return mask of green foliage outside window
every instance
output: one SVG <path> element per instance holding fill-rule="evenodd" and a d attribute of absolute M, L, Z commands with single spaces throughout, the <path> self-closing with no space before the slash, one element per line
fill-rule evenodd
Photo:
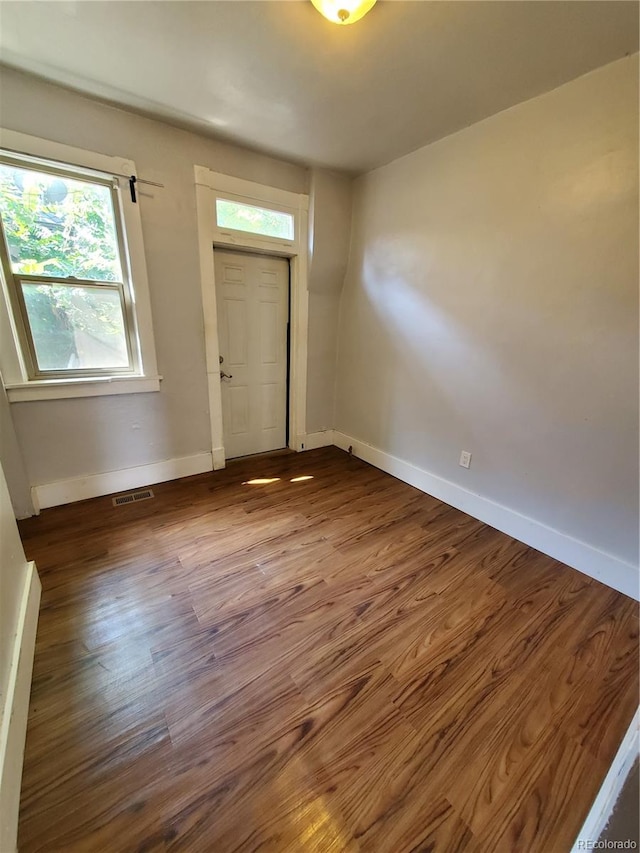
<path fill-rule="evenodd" d="M 46 277 L 85 279 L 91 281 L 117 282 L 122 280 L 111 193 L 107 186 L 0 163 L 0 212 L 13 274 Z M 104 358 L 109 362 L 108 351 L 113 351 L 113 366 L 122 366 L 122 353 L 127 351 L 120 299 L 114 292 L 79 286 L 72 287 L 52 284 L 31 283 L 22 287 L 40 370 L 58 370 L 109 365 L 83 364 L 78 348 L 78 332 L 94 340 L 104 351 Z"/>
<path fill-rule="evenodd" d="M 286 240 L 294 239 L 293 226 L 293 218 L 290 214 L 217 198 L 216 205 L 218 226 L 248 232 L 264 235 Z"/>

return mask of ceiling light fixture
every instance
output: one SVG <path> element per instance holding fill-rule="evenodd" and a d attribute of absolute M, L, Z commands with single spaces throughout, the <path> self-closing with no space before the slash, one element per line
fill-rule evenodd
<path fill-rule="evenodd" d="M 367 14 L 374 5 L 377 0 L 311 0 L 313 5 L 325 18 L 334 23 L 341 25 L 351 24 L 359 20 Z"/>

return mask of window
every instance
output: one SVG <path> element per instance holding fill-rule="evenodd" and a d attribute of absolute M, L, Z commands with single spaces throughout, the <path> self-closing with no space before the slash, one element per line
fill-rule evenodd
<path fill-rule="evenodd" d="M 23 349 L 30 376 L 84 375 L 101 372 L 134 372 L 135 335 L 130 308 L 130 288 L 124 270 L 124 249 L 122 225 L 117 214 L 117 188 L 112 178 L 64 173 L 54 168 L 23 161 L 4 155 L 0 159 L 0 216 L 2 223 L 7 273 L 13 284 L 11 295 L 20 315 Z"/>
<path fill-rule="evenodd" d="M 155 357 L 139 209 L 130 196 L 127 177 L 136 172 L 133 162 L 86 152 L 9 131 L 2 131 L 4 148 L 0 149 L 0 256 L 3 288 L 0 294 L 0 355 L 2 370 L 10 401 L 159 390 Z"/>
<path fill-rule="evenodd" d="M 294 240 L 294 215 L 285 212 L 263 208 L 225 199 L 217 198 L 216 203 L 216 216 L 218 228 L 227 228 L 266 236 L 289 241 Z"/>

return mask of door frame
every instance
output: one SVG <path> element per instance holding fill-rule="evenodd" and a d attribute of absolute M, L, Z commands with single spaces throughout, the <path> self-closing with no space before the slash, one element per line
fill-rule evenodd
<path fill-rule="evenodd" d="M 203 310 L 212 458 L 214 470 L 223 469 L 226 463 L 223 429 L 214 253 L 217 248 L 278 256 L 289 260 L 290 274 L 290 338 L 288 420 L 289 426 L 289 448 L 300 452 L 306 436 L 307 360 L 308 338 L 308 221 L 309 195 L 294 193 L 215 172 L 206 167 L 195 165 L 195 179 L 201 288 Z M 216 219 L 216 198 L 224 198 L 284 211 L 294 216 L 294 240 L 288 241 L 218 227 Z"/>

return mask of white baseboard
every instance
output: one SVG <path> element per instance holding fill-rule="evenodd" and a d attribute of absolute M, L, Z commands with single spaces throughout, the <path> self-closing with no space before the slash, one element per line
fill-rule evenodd
<path fill-rule="evenodd" d="M 35 565 L 32 561 L 27 567 L 21 600 L 16 633 L 12 650 L 9 677 L 2 713 L 2 721 L 0 729 L 0 851 L 15 851 L 17 847 L 18 816 L 23 762 L 37 624 L 41 592 L 41 586 Z"/>
<path fill-rule="evenodd" d="M 300 450 L 306 451 L 333 445 L 334 443 L 334 431 L 329 429 L 307 434 L 301 440 L 301 445 Z"/>
<path fill-rule="evenodd" d="M 598 840 L 609 820 L 631 769 L 639 753 L 640 743 L 639 739 L 640 709 L 638 709 L 630 725 L 590 811 L 578 835 L 571 852 L 576 853 L 581 850 L 592 849 L 587 846 L 586 842 Z"/>
<path fill-rule="evenodd" d="M 346 451 L 351 446 L 355 455 L 378 468 L 511 536 L 520 541 L 637 600 L 639 599 L 639 579 L 638 568 L 596 548 L 509 508 L 472 492 L 368 444 L 338 431 L 333 432 L 333 444 Z"/>
<path fill-rule="evenodd" d="M 635 599 L 639 599 L 639 575 L 636 567 L 557 530 L 400 459 L 373 446 L 335 430 L 324 430 L 299 437 L 297 449 L 308 450 L 334 445 L 346 451 L 351 445 L 356 456 L 429 494 L 609 586 Z M 207 452 L 131 468 L 32 486 L 34 507 L 46 508 L 201 473 L 224 467 L 224 448 L 215 448 L 212 454 Z"/>
<path fill-rule="evenodd" d="M 125 469 L 58 481 L 31 487 L 34 501 L 41 509 L 150 485 L 213 470 L 212 454 L 207 452 L 197 454 Z"/>
<path fill-rule="evenodd" d="M 227 466 L 227 460 L 224 454 L 224 447 L 214 447 L 212 455 L 213 459 L 213 471 L 220 471 Z"/>

